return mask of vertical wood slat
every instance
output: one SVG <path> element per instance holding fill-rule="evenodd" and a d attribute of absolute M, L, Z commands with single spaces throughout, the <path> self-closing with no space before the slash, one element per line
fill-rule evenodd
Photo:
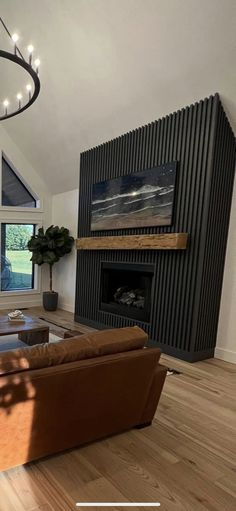
<path fill-rule="evenodd" d="M 204 255 L 203 282 L 200 300 L 199 315 L 202 319 L 201 323 L 198 319 L 195 344 L 194 348 L 196 352 L 204 346 L 211 347 L 215 345 L 215 340 L 217 332 L 217 321 L 219 312 L 223 275 L 229 221 L 233 188 L 235 169 L 235 139 L 221 104 L 218 110 L 216 129 L 215 148 L 213 163 L 213 169 L 211 185 L 209 197 L 209 205 L 208 220 L 206 236 L 206 246 Z"/>
<path fill-rule="evenodd" d="M 81 155 L 80 176 L 79 227 L 77 237 L 140 234 L 153 234 L 173 232 L 189 232 L 191 236 L 188 251 L 170 253 L 157 251 L 125 250 L 78 252 L 75 318 L 97 327 L 116 327 L 138 324 L 148 332 L 152 344 L 161 347 L 164 352 L 192 361 L 212 355 L 214 350 L 222 280 L 234 172 L 235 144 L 232 132 L 217 95 L 207 99 L 88 151 Z M 92 191 L 92 183 L 139 171 L 174 160 L 178 162 L 174 218 L 173 226 L 103 231 L 94 233 L 90 233 L 90 206 Z M 154 264 L 156 268 L 153 281 L 153 300 L 150 323 L 145 323 L 99 311 L 99 300 L 101 261 L 128 262 L 141 262 Z M 218 276 L 213 278 L 211 262 Z"/>

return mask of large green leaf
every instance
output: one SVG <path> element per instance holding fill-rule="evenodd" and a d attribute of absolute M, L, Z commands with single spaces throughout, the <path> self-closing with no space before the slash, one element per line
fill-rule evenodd
<path fill-rule="evenodd" d="M 36 253 L 34 252 L 30 260 L 34 263 L 32 264 L 38 264 L 39 266 L 43 264 L 44 263 L 42 254 L 40 253 Z"/>
<path fill-rule="evenodd" d="M 38 230 L 37 234 L 32 236 L 28 243 L 28 248 L 32 255 L 31 260 L 33 264 L 37 264 L 40 266 L 44 264 L 48 264 L 51 268 L 62 257 L 67 254 L 70 253 L 74 242 L 74 238 L 69 235 L 69 230 L 63 226 L 61 227 L 51 225 L 45 231 L 43 227 Z"/>
<path fill-rule="evenodd" d="M 31 260 L 36 264 L 41 265 L 45 263 L 51 265 L 51 266 L 66 254 L 70 253 L 74 242 L 74 238 L 69 235 L 69 230 L 63 226 L 61 227 L 51 225 L 45 231 L 43 227 L 39 229 L 36 235 L 32 236 L 28 243 L 28 249 L 32 252 L 32 256 Z"/>

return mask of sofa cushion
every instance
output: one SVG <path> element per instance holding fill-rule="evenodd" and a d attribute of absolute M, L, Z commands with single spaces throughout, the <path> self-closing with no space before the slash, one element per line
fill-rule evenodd
<path fill-rule="evenodd" d="M 0 352 L 0 375 L 8 374 L 31 369 L 35 369 L 62 364 L 79 360 L 118 353 L 143 348 L 144 344 L 147 340 L 148 336 L 143 330 L 136 326 L 117 329 L 105 330 L 83 335 L 60 341 L 56 343 L 48 343 L 36 345 L 30 348 L 20 348 L 4 352 Z"/>

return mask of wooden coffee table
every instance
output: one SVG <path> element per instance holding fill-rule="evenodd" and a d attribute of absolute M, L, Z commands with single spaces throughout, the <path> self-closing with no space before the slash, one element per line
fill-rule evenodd
<path fill-rule="evenodd" d="M 18 339 L 30 346 L 38 344 L 45 343 L 49 342 L 49 327 L 40 323 L 36 319 L 29 316 L 25 316 L 25 322 L 10 322 L 7 315 L 0 315 L 0 336 L 15 334 L 18 334 Z"/>

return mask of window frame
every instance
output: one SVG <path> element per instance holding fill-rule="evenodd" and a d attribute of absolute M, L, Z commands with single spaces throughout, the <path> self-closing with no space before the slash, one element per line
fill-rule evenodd
<path fill-rule="evenodd" d="M 33 191 L 31 187 L 16 168 L 15 166 L 8 157 L 5 152 L 0 149 L 0 240 L 1 238 L 1 224 L 33 224 L 35 227 L 35 233 L 37 234 L 39 228 L 43 226 L 43 200 Z M 2 158 L 4 158 L 16 175 L 31 194 L 36 199 L 36 207 L 32 208 L 13 206 L 2 206 Z M 34 265 L 34 288 L 30 289 L 20 290 L 2 291 L 0 288 L 0 298 L 13 296 L 17 296 L 40 295 L 42 291 L 42 284 L 41 286 L 42 274 L 41 267 Z"/>
<path fill-rule="evenodd" d="M 21 289 L 5 291 L 0 289 L 0 297 L 7 296 L 32 295 L 39 294 L 41 293 L 41 268 L 37 265 L 33 264 L 33 275 L 32 275 L 34 282 L 34 286 L 30 289 Z M 35 221 L 23 219 L 18 219 L 7 218 L 1 219 L 0 224 L 0 240 L 2 233 L 2 224 L 19 224 L 34 225 L 35 233 L 36 235 L 39 228 L 42 227 L 42 223 L 36 223 Z"/>

